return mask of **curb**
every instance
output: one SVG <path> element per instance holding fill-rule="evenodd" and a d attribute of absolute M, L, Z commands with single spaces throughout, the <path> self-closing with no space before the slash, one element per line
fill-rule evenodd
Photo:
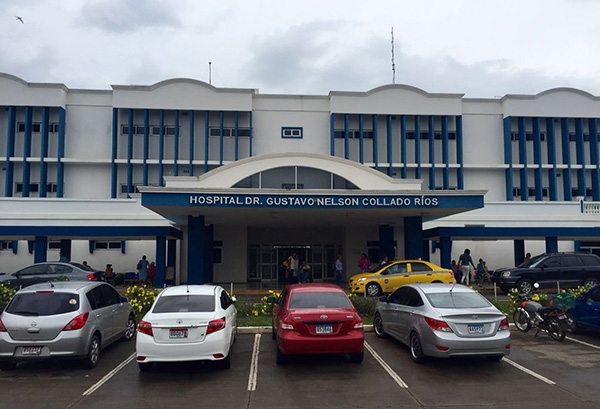
<path fill-rule="evenodd" d="M 258 326 L 256 327 L 238 327 L 237 331 L 239 335 L 240 334 L 270 334 L 271 332 L 271 327 L 269 326 Z M 364 325 L 363 329 L 365 333 L 366 332 L 373 332 L 373 325 Z"/>

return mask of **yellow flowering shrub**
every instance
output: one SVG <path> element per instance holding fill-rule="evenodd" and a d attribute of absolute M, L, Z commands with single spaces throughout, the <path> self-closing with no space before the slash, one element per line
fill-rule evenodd
<path fill-rule="evenodd" d="M 134 285 L 126 288 L 125 294 L 137 315 L 142 316 L 148 311 L 162 290 L 158 289 L 150 288 L 145 285 Z"/>
<path fill-rule="evenodd" d="M 273 290 L 268 290 L 269 295 L 262 297 L 259 303 L 254 303 L 252 307 L 252 314 L 255 316 L 263 315 L 270 316 L 272 312 L 273 305 L 267 301 L 269 297 L 273 297 L 277 300 L 281 294 Z"/>
<path fill-rule="evenodd" d="M 17 291 L 9 286 L 8 286 L 1 284 L 0 285 L 0 311 L 4 309 L 15 293 Z"/>

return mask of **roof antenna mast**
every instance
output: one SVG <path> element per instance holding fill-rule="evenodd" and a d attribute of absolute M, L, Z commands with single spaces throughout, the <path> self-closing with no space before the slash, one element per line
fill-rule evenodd
<path fill-rule="evenodd" d="M 209 85 L 213 84 L 212 83 L 211 72 L 211 64 L 212 64 L 209 60 Z"/>
<path fill-rule="evenodd" d="M 391 29 L 391 54 L 392 70 L 393 82 L 391 83 L 395 84 L 395 65 L 394 46 L 394 35 L 393 26 Z"/>

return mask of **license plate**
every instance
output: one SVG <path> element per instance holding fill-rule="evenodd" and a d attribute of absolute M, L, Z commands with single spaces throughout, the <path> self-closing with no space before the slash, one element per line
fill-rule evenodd
<path fill-rule="evenodd" d="M 169 338 L 187 338 L 188 336 L 188 330 L 187 328 L 185 329 L 170 329 L 169 334 Z"/>
<path fill-rule="evenodd" d="M 484 327 L 482 324 L 479 324 L 475 325 L 468 325 L 468 333 L 471 334 L 483 334 L 484 332 Z"/>
<path fill-rule="evenodd" d="M 42 347 L 40 346 L 26 346 L 22 347 L 22 354 L 25 355 L 31 356 L 32 355 L 40 355 L 42 350 Z"/>
<path fill-rule="evenodd" d="M 316 328 L 316 333 L 319 334 L 331 334 L 333 331 L 332 325 L 317 325 Z"/>

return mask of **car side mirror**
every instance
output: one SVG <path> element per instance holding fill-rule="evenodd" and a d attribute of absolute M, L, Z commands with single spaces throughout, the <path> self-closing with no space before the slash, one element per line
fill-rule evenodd
<path fill-rule="evenodd" d="M 277 301 L 277 299 L 275 297 L 271 296 L 270 295 L 267 299 L 267 303 L 271 304 L 275 304 Z"/>
<path fill-rule="evenodd" d="M 237 301 L 236 297 L 235 296 L 231 296 L 230 298 L 232 303 L 236 303 Z"/>
<path fill-rule="evenodd" d="M 128 298 L 129 297 L 121 296 L 121 303 L 127 303 L 129 301 Z"/>

